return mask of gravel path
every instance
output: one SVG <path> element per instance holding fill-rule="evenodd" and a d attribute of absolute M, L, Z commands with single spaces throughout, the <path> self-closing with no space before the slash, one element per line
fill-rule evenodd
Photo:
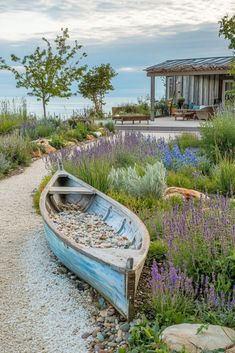
<path fill-rule="evenodd" d="M 60 267 L 57 261 L 48 249 L 42 230 L 42 222 L 40 216 L 36 215 L 32 207 L 31 193 L 46 173 L 43 161 L 38 160 L 25 170 L 22 174 L 0 181 L 0 353 L 86 353 L 85 341 L 80 337 L 83 333 L 92 328 L 91 321 L 94 308 L 91 297 L 87 291 L 83 292 L 78 291 L 74 282 L 70 281 L 68 277 L 59 272 Z"/>

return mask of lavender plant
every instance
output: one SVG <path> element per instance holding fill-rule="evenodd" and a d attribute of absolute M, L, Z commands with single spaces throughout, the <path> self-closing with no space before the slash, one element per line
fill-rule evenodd
<path fill-rule="evenodd" d="M 185 272 L 176 267 L 170 261 L 169 265 L 165 262 L 160 268 L 154 260 L 151 271 L 152 301 L 155 310 L 157 319 L 160 325 L 166 324 L 169 325 L 175 323 L 179 323 L 194 313 L 194 303 L 195 293 L 192 281 L 192 279 L 187 276 Z"/>
<path fill-rule="evenodd" d="M 191 200 L 180 207 L 177 206 L 165 213 L 163 220 L 163 238 L 168 244 L 168 259 L 182 269 L 186 269 L 188 275 L 198 281 L 202 274 L 212 277 L 212 273 L 218 273 L 217 286 L 217 290 L 228 291 L 235 281 L 235 259 L 234 255 L 235 243 L 235 210 L 231 206 L 229 199 L 218 196 L 209 200 L 206 206 L 201 199 L 197 204 Z"/>
<path fill-rule="evenodd" d="M 209 282 L 209 278 L 206 276 L 202 276 L 201 281 L 201 286 L 199 295 L 199 299 L 196 304 L 197 315 L 202 322 L 208 322 L 214 324 L 235 328 L 235 285 L 233 285 L 232 291 L 226 294 L 223 291 L 217 292 L 215 286 L 215 274 L 211 283 Z"/>
<path fill-rule="evenodd" d="M 230 293 L 226 293 L 216 290 L 216 276 L 214 273 L 211 282 L 208 276 L 202 275 L 199 281 L 195 281 L 184 272 L 175 266 L 170 262 L 166 262 L 159 266 L 154 260 L 151 271 L 152 303 L 156 313 L 156 317 L 160 325 L 178 323 L 186 320 L 190 318 L 194 318 L 194 320 L 200 320 L 214 324 L 223 325 L 227 325 L 231 327 L 235 327 L 235 319 L 234 315 L 235 309 L 235 285 Z"/>

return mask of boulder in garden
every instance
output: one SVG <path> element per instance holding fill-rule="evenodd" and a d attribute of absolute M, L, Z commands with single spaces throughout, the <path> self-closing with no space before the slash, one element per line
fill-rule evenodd
<path fill-rule="evenodd" d="M 199 353 L 205 351 L 210 351 L 220 349 L 224 349 L 225 352 L 230 353 L 235 353 L 235 330 L 229 328 L 216 325 L 209 325 L 207 328 L 203 329 L 201 324 L 177 324 L 179 325 L 168 326 L 162 333 L 162 339 L 167 345 L 169 349 L 178 352 L 184 348 L 187 352 L 192 353 Z"/>
<path fill-rule="evenodd" d="M 52 153 L 56 152 L 56 149 L 50 145 L 49 140 L 48 140 L 44 138 L 45 139 L 39 139 L 35 141 L 34 142 L 38 145 L 42 146 L 44 151 L 45 151 L 46 154 Z"/>
<path fill-rule="evenodd" d="M 195 190 L 177 187 L 168 187 L 165 191 L 164 195 L 164 199 L 168 199 L 174 196 L 177 196 L 183 198 L 187 200 L 191 198 L 199 199 L 204 200 L 208 200 L 209 198 L 205 194 Z"/>

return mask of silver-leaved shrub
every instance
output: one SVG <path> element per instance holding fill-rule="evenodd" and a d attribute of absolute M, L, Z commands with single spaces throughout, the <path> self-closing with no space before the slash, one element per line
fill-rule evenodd
<path fill-rule="evenodd" d="M 2 153 L 0 151 L 0 176 L 6 173 L 10 168 L 10 163 L 6 158 L 6 156 Z"/>
<path fill-rule="evenodd" d="M 108 179 L 111 189 L 115 191 L 123 191 L 137 197 L 153 196 L 158 198 L 162 197 L 166 187 L 166 170 L 162 162 L 157 162 L 153 164 L 147 164 L 145 168 L 141 168 L 136 165 L 132 167 L 124 168 L 117 168 L 119 169 L 112 168 L 109 174 Z"/>

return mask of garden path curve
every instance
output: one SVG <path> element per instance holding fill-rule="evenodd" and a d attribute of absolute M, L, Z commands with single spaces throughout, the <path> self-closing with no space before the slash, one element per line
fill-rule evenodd
<path fill-rule="evenodd" d="M 0 353 L 86 353 L 87 349 L 81 335 L 91 329 L 91 313 L 94 309 L 91 298 L 88 293 L 79 291 L 66 275 L 62 275 L 58 270 L 59 266 L 55 258 L 49 251 L 43 235 L 41 218 L 37 215 L 32 207 L 32 192 L 46 173 L 46 169 L 42 160 L 37 160 L 21 174 L 0 181 Z"/>

